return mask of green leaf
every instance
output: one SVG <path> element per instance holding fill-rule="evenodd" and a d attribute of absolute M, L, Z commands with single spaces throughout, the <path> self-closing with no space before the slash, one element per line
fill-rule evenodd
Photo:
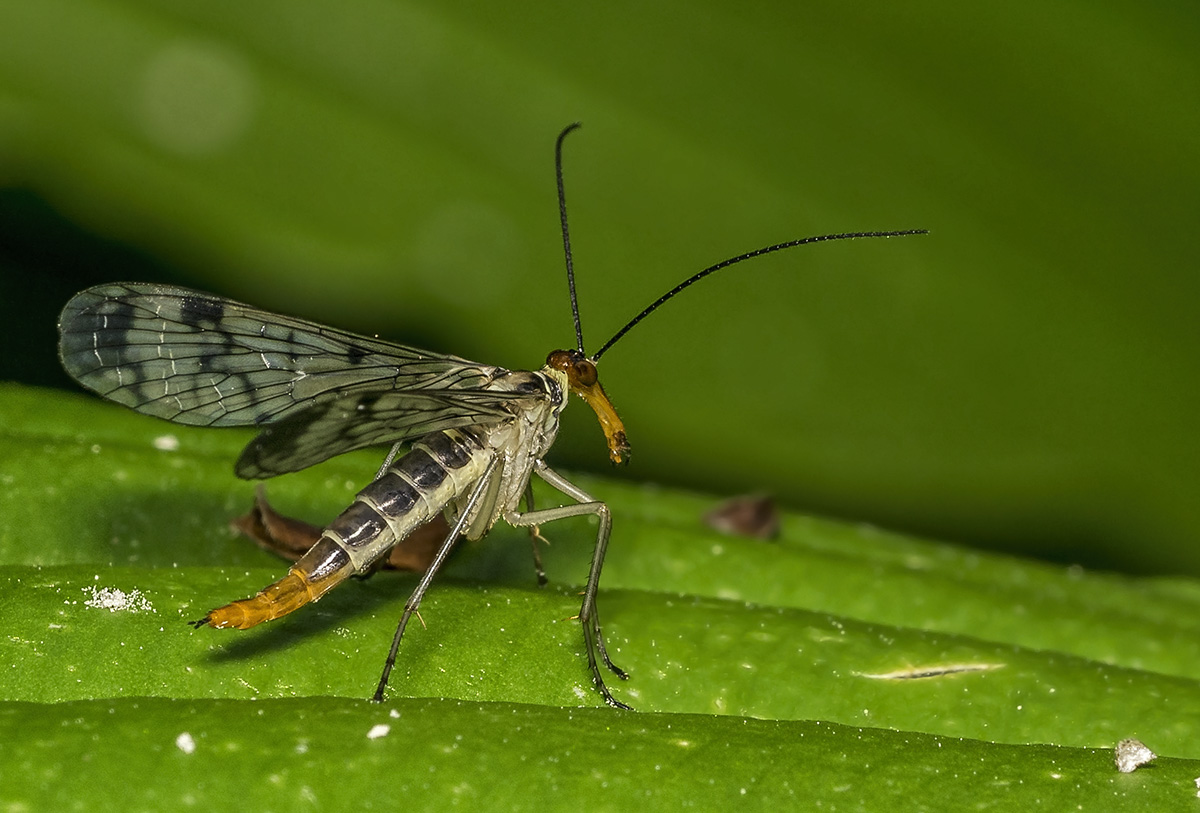
<path fill-rule="evenodd" d="M 410 625 L 384 706 L 366 703 L 414 576 L 387 572 L 341 586 L 315 606 L 246 632 L 193 630 L 183 622 L 278 579 L 285 566 L 227 530 L 228 518 L 249 507 L 252 489 L 229 471 L 247 432 L 174 427 L 87 398 L 9 385 L 1 388 L 0 607 L 8 672 L 0 685 L 0 762 L 54 778 L 0 792 L 9 804 L 45 808 L 117 770 L 141 772 L 140 800 L 250 798 L 267 807 L 306 793 L 337 806 L 354 805 L 373 776 L 429 802 L 492 792 L 498 806 L 556 807 L 581 794 L 601 794 L 611 807 L 702 798 L 808 799 L 876 809 L 927 796 L 936 779 L 936 809 L 954 809 L 954 799 L 1027 809 L 1032 800 L 1093 799 L 1141 810 L 1195 793 L 1186 786 L 1200 770 L 1200 655 L 1186 642 L 1200 620 L 1196 583 L 1129 579 L 1008 559 L 785 512 L 777 542 L 720 536 L 701 521 L 714 498 L 593 478 L 576 478 L 614 510 L 614 534 L 599 600 L 611 653 L 631 677 L 611 688 L 638 711 L 624 714 L 602 706 L 590 683 L 575 615 L 595 529 L 586 519 L 550 524 L 544 556 L 552 584 L 536 588 L 524 532 L 502 527 L 457 555 L 421 607 L 426 627 Z M 362 452 L 270 484 L 280 509 L 327 522 L 375 469 L 378 456 Z M 1133 776 L 1117 775 L 1110 748 L 1127 736 L 1138 736 L 1162 757 Z M 174 744 L 185 731 L 197 745 L 190 755 Z M 116 612 L 103 603 L 116 594 L 133 600 Z M 366 739 L 375 724 L 392 726 L 386 738 Z"/>
<path fill-rule="evenodd" d="M 40 781 L 0 788 L 0 800 L 10 809 L 67 809 L 85 788 L 89 809 L 225 808 L 235 799 L 239 808 L 430 809 L 452 804 L 502 810 L 663 809 L 684 805 L 708 809 L 748 804 L 758 808 L 877 810 L 891 802 L 907 810 L 1159 810 L 1182 809 L 1194 794 L 1195 761 L 1162 759 L 1130 776 L 1116 773 L 1110 751 L 1047 746 L 1000 746 L 974 741 L 835 725 L 666 714 L 619 714 L 610 711 L 420 699 L 378 705 L 348 700 L 180 701 L 141 698 L 53 705 L 10 703 L 0 707 L 3 764 Z"/>
<path fill-rule="evenodd" d="M 1195 302 L 1197 184 L 1195 6 L 1161 3 L 846 6 L 842 4 L 530 4 L 185 0 L 42 0 L 0 5 L 0 172 L 81 229 L 137 247 L 201 286 L 271 307 L 494 363 L 528 366 L 571 335 L 563 301 L 549 157 L 554 132 L 577 117 L 587 128 L 568 152 L 568 180 L 587 339 L 595 342 L 684 275 L 738 251 L 815 231 L 924 225 L 931 237 L 777 256 L 691 291 L 612 352 L 604 380 L 629 420 L 639 476 L 715 490 L 767 488 L 784 500 L 1069 558 L 1101 555 L 1143 570 L 1197 567 Z M 386 573 L 341 587 L 316 606 L 248 634 L 190 629 L 182 622 L 277 578 L 284 566 L 226 529 L 252 498 L 230 467 L 247 434 L 173 428 L 77 398 L 7 386 L 0 390 L 0 637 L 9 667 L 0 683 L 0 805 L 4 810 L 389 808 L 607 809 L 701 807 L 891 810 L 1172 810 L 1196 803 L 1197 582 L 1129 579 L 999 557 L 787 512 L 776 543 L 718 537 L 699 520 L 716 498 L 584 476 L 572 478 L 612 505 L 617 524 L 599 601 L 613 654 L 632 677 L 612 687 L 637 713 L 597 708 L 573 616 L 595 531 L 584 519 L 548 527 L 550 587 L 534 588 L 526 534 L 502 527 L 449 563 L 404 642 L 387 704 L 366 703 L 413 576 Z M 98 268 L 92 244 L 66 257 L 53 231 L 0 273 L 6 362 L 51 371 L 57 269 L 78 267 L 96 281 L 160 274 Z M 269 485 L 282 512 L 328 522 L 375 470 L 379 457 L 364 452 Z M 1110 747 L 1133 734 L 1164 756 L 1130 776 L 1115 772 Z M 595 427 L 575 433 L 573 410 L 554 458 L 581 466 L 598 457 Z M 137 613 L 96 607 L 120 589 Z"/>
<path fill-rule="evenodd" d="M 0 305 L 14 341 L 0 363 L 34 365 L 26 381 L 53 371 L 53 315 L 73 290 L 56 289 L 61 271 L 95 282 L 165 277 L 288 313 L 490 363 L 527 369 L 573 338 L 562 278 L 552 167 L 553 137 L 569 120 L 585 123 L 568 147 L 566 171 L 585 337 L 592 347 L 681 278 L 738 252 L 811 233 L 925 226 L 928 238 L 819 245 L 742 264 L 691 289 L 606 355 L 604 381 L 626 418 L 638 458 L 632 476 L 709 490 L 769 490 L 785 502 L 1042 556 L 1143 572 L 1200 572 L 1200 435 L 1193 430 L 1200 389 L 1193 325 L 1200 321 L 1200 258 L 1192 226 L 1199 203 L 1200 60 L 1186 32 L 1200 30 L 1200 4 L 1153 0 L 979 4 L 714 3 L 523 3 L 503 11 L 485 0 L 255 0 L 41 0 L 0 3 L 0 181 L 28 190 L 62 218 L 46 233 L 2 218 L 22 261 L 0 276 Z M 604 466 L 591 430 L 575 432 L 569 417 L 557 454 L 572 467 Z M 81 232 L 125 244 L 153 268 L 80 239 Z"/>

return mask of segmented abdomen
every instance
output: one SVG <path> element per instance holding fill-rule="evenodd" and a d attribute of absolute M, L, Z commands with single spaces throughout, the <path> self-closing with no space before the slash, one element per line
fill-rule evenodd
<path fill-rule="evenodd" d="M 287 575 L 250 598 L 236 601 L 210 612 L 200 623 L 219 628 L 232 627 L 244 629 L 283 616 L 316 599 L 349 577 L 366 571 L 378 558 L 420 526 L 434 517 L 456 498 L 468 492 L 486 470 L 494 451 L 485 448 L 472 428 L 442 430 L 425 436 L 379 478 L 360 491 L 353 504 L 333 521 L 310 550 L 291 567 Z"/>
<path fill-rule="evenodd" d="M 414 529 L 434 518 L 457 496 L 465 494 L 484 472 L 492 452 L 484 448 L 475 434 L 469 428 L 444 430 L 423 437 L 381 477 L 362 489 L 351 506 L 332 522 L 323 534 L 345 551 L 357 571 L 361 572 Z"/>

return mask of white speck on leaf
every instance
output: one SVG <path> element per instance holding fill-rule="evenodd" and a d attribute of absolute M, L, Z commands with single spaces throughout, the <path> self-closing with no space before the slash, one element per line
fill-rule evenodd
<path fill-rule="evenodd" d="M 176 747 L 185 754 L 192 754 L 196 749 L 196 744 L 194 739 L 190 733 L 185 731 L 178 735 L 175 741 Z"/>
<path fill-rule="evenodd" d="M 1115 750 L 1115 763 L 1119 771 L 1123 773 L 1131 773 L 1141 766 L 1154 760 L 1156 756 L 1146 745 L 1136 738 L 1125 738 L 1118 743 Z"/>
<path fill-rule="evenodd" d="M 116 588 L 92 586 L 83 590 L 92 596 L 84 602 L 86 606 L 99 609 L 106 609 L 112 612 L 157 612 L 141 592 L 135 589 L 127 592 Z"/>

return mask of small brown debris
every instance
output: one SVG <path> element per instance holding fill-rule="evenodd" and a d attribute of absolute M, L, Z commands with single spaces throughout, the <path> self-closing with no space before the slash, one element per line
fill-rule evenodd
<path fill-rule="evenodd" d="M 780 514 L 772 497 L 761 495 L 741 495 L 724 501 L 705 514 L 703 522 L 711 528 L 725 534 L 768 540 L 777 538 L 780 527 Z"/>

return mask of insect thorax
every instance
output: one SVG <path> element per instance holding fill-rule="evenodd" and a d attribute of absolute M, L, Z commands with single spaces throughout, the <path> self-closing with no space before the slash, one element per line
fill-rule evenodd
<path fill-rule="evenodd" d="M 566 377 L 558 370 L 544 368 L 538 371 L 509 371 L 487 384 L 489 390 L 514 393 L 514 398 L 509 407 L 513 419 L 472 427 L 481 443 L 498 457 L 495 485 L 471 519 L 464 535 L 472 539 L 482 536 L 506 511 L 515 510 L 524 494 L 536 461 L 542 458 L 555 441 L 559 426 L 559 416 L 567 401 Z M 457 513 L 452 509 L 450 519 Z"/>

